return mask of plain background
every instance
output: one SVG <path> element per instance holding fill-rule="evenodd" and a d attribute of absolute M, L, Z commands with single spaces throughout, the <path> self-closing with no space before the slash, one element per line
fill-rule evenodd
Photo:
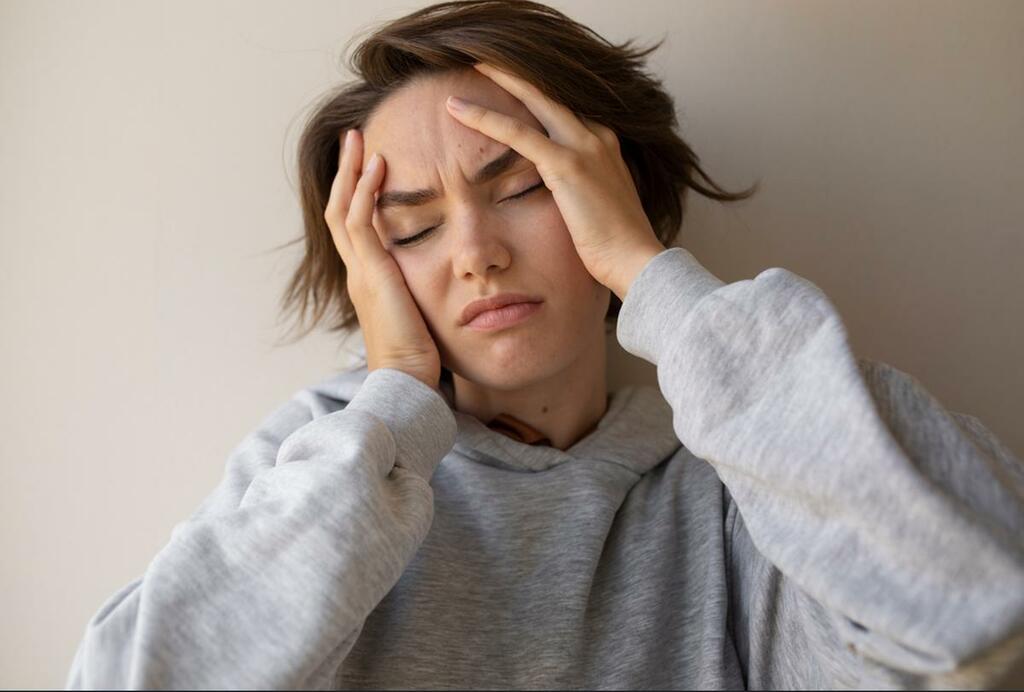
<path fill-rule="evenodd" d="M 343 45 L 356 33 L 429 2 L 66 2 L 5 0 L 0 6 L 0 267 L 2 471 L 0 687 L 61 687 L 86 624 L 109 596 L 143 572 L 178 523 L 217 485 L 229 453 L 261 419 L 294 393 L 352 363 L 350 353 L 322 331 L 285 349 L 272 346 L 285 332 L 276 315 L 279 296 L 300 249 L 269 250 L 301 232 L 293 156 L 308 103 L 348 75 L 339 67 Z M 1022 401 L 1024 210 L 1024 2 L 678 2 L 568 0 L 550 3 L 612 41 L 668 39 L 648 62 L 676 99 L 681 128 L 711 176 L 732 191 L 762 179 L 762 191 L 750 201 L 727 207 L 692 194 L 681 242 L 723 281 L 747 280 L 768 267 L 783 266 L 818 284 L 841 311 L 856 353 L 892 364 L 918 378 L 947 408 L 976 415 L 1018 454 L 1023 452 Z M 609 360 L 612 390 L 629 381 L 656 384 L 653 367 L 619 351 Z"/>

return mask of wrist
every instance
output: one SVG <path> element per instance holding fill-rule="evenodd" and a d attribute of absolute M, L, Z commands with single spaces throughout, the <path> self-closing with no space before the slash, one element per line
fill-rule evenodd
<path fill-rule="evenodd" d="M 619 276 L 609 284 L 609 288 L 613 291 L 620 301 L 624 301 L 630 287 L 635 279 L 646 265 L 656 256 L 667 249 L 660 243 L 652 243 L 643 246 L 629 254 L 621 263 Z"/>

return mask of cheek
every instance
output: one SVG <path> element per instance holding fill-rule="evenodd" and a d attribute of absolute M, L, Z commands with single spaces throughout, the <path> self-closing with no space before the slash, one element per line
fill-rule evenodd
<path fill-rule="evenodd" d="M 577 252 L 570 233 L 556 204 L 553 200 L 540 211 L 535 220 L 530 226 L 536 236 L 532 240 L 536 247 L 542 251 L 536 254 L 544 259 L 546 263 L 557 266 L 560 271 L 567 271 L 572 274 L 582 272 L 587 275 L 585 267 Z"/>
<path fill-rule="evenodd" d="M 575 324 L 584 329 L 591 319 L 603 319 L 607 309 L 607 297 L 610 292 L 590 274 L 580 257 L 567 227 L 556 204 L 552 201 L 550 209 L 544 209 L 537 221 L 536 227 L 542 229 L 541 237 L 536 238 L 536 246 L 541 250 L 534 255 L 542 265 L 538 268 L 551 280 L 551 284 L 559 295 L 558 303 L 563 306 L 572 306 L 574 319 L 581 320 Z"/>

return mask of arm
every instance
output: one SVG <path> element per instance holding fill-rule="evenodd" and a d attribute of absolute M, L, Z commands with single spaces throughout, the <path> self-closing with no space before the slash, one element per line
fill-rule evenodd
<path fill-rule="evenodd" d="M 428 482 L 439 462 L 455 442 L 455 418 L 441 396 L 419 381 L 398 370 L 382 369 L 372 371 L 345 409 L 315 418 L 301 394 L 277 410 L 235 449 L 227 463 L 224 479 L 190 519 L 174 527 L 171 538 L 141 576 L 112 596 L 89 622 L 69 672 L 67 688 L 217 688 L 330 689 L 341 664 L 355 642 L 367 616 L 395 584 L 428 532 L 433 516 L 433 494 Z"/>
<path fill-rule="evenodd" d="M 814 284 L 782 268 L 768 269 L 753 279 L 726 284 L 712 275 L 685 249 L 671 248 L 649 260 L 631 285 L 619 317 L 618 338 L 626 350 L 656 364 L 659 384 L 674 413 L 674 428 L 682 443 L 694 454 L 712 464 L 734 502 L 731 588 L 738 624 L 734 633 L 749 685 L 786 686 L 880 678 L 901 686 L 932 685 L 970 670 L 976 680 L 989 680 L 1002 671 L 971 668 L 994 652 L 1011 659 L 1022 652 L 1016 638 L 1024 629 L 1024 488 L 1020 466 L 995 439 L 955 418 L 919 386 L 897 371 L 854 360 L 838 312 Z M 744 608 L 759 615 L 744 621 Z"/>

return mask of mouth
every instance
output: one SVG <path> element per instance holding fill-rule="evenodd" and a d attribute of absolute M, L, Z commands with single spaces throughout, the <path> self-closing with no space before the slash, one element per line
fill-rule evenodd
<path fill-rule="evenodd" d="M 497 308 L 481 312 L 464 326 L 475 331 L 495 331 L 515 326 L 527 321 L 541 309 L 542 301 L 536 302 L 523 302 L 513 303 Z"/>

